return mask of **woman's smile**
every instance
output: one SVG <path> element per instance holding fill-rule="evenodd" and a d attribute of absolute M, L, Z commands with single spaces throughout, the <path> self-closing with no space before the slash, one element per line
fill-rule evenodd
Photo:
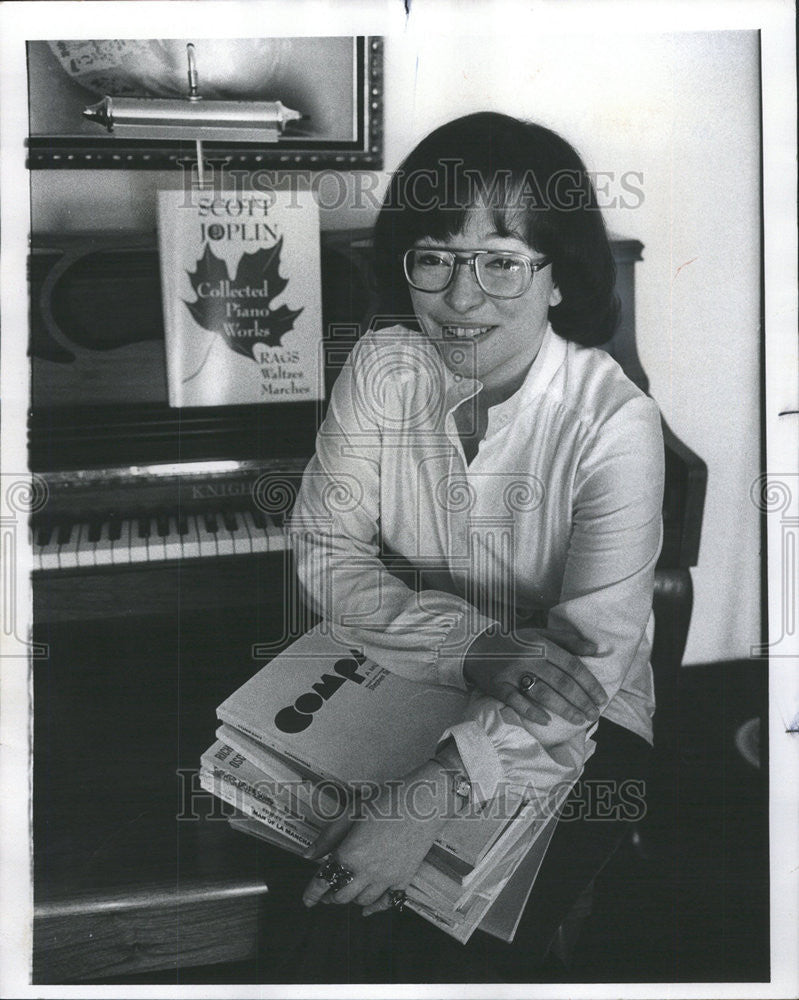
<path fill-rule="evenodd" d="M 462 339 L 464 338 L 475 339 L 483 337 L 498 327 L 492 325 L 480 325 L 466 324 L 447 321 L 439 321 L 443 339 Z"/>

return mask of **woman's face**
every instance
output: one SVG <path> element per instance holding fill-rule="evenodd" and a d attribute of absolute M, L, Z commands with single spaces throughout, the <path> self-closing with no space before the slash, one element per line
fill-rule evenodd
<path fill-rule="evenodd" d="M 532 284 L 522 296 L 512 299 L 493 298 L 484 292 L 477 283 L 472 267 L 462 264 L 456 267 L 451 283 L 442 292 L 426 292 L 408 288 L 415 313 L 426 333 L 437 346 L 447 367 L 454 373 L 480 379 L 489 393 L 497 401 L 517 389 L 540 347 L 547 325 L 548 309 L 560 302 L 560 293 L 552 281 L 552 267 L 546 267 L 534 273 Z M 482 208 L 473 208 L 467 217 L 466 225 L 459 234 L 447 240 L 419 239 L 415 247 L 436 246 L 456 251 L 487 250 L 523 252 L 535 262 L 545 257 L 529 246 L 522 235 L 500 236 L 495 232 L 491 212 Z"/>

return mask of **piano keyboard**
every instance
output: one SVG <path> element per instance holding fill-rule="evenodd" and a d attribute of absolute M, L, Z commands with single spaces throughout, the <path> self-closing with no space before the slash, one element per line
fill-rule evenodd
<path fill-rule="evenodd" d="M 135 564 L 285 551 L 289 546 L 287 533 L 270 517 L 257 509 L 239 510 L 210 510 L 199 512 L 166 512 L 135 517 L 98 517 L 87 521 L 51 520 L 33 524 L 31 531 L 35 571 L 60 570 L 84 567 L 120 566 Z"/>

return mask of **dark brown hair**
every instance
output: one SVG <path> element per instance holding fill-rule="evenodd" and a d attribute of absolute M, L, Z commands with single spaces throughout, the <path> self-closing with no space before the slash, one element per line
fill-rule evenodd
<path fill-rule="evenodd" d="M 618 303 L 614 293 L 615 265 L 593 186 L 580 157 L 570 144 L 548 128 L 491 111 L 461 117 L 433 131 L 414 148 L 392 177 L 375 227 L 375 257 L 381 312 L 397 316 L 413 314 L 402 266 L 402 254 L 421 238 L 446 239 L 462 231 L 468 211 L 480 204 L 491 210 L 495 230 L 501 235 L 521 234 L 531 248 L 553 259 L 553 279 L 562 294 L 562 302 L 549 310 L 552 328 L 563 337 L 590 347 L 610 340 L 618 318 Z"/>

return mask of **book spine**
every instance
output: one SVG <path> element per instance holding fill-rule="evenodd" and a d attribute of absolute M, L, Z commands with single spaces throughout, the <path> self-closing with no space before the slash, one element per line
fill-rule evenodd
<path fill-rule="evenodd" d="M 341 786 L 346 784 L 345 780 L 329 771 L 320 763 L 312 762 L 301 757 L 284 744 L 273 740 L 261 731 L 253 729 L 240 719 L 225 710 L 221 705 L 217 712 L 217 717 L 224 723 L 237 729 L 268 750 L 273 750 L 289 760 L 294 762 L 312 773 L 317 775 L 320 781 L 324 780 L 329 781 Z"/>
<path fill-rule="evenodd" d="M 250 760 L 246 759 L 242 761 L 246 769 L 236 770 L 225 761 L 221 761 L 215 754 L 207 753 L 201 756 L 201 768 L 208 771 L 241 788 L 266 806 L 286 814 L 288 818 L 299 822 L 314 825 L 308 818 L 308 810 L 301 809 L 296 800 L 278 794 L 281 790 L 278 782 L 272 780 L 271 776 L 255 770 Z M 231 746 L 222 749 L 232 750 Z"/>
<path fill-rule="evenodd" d="M 471 865 L 464 861 L 455 854 L 448 851 L 436 840 L 426 855 L 426 860 L 434 867 L 451 878 L 459 881 L 468 875 L 474 869 Z"/>
<path fill-rule="evenodd" d="M 281 761 L 276 754 L 229 726 L 223 726 L 217 732 L 217 738 L 243 756 L 256 767 L 263 771 L 266 777 L 271 780 L 269 787 L 278 801 L 290 810 L 315 818 L 312 822 L 326 823 L 334 818 L 340 805 L 330 792 L 323 788 L 319 789 L 317 781 L 298 770 L 294 770 Z"/>
<path fill-rule="evenodd" d="M 305 845 L 290 839 L 268 827 L 257 819 L 243 814 L 228 818 L 228 823 L 232 829 L 278 847 L 282 850 L 301 856 L 305 851 Z"/>
<path fill-rule="evenodd" d="M 251 794 L 234 781 L 226 780 L 225 772 L 213 772 L 200 770 L 200 784 L 202 788 L 243 812 L 290 839 L 307 847 L 317 839 L 318 831 L 309 826 L 290 819 L 283 813 L 269 806 Z"/>

